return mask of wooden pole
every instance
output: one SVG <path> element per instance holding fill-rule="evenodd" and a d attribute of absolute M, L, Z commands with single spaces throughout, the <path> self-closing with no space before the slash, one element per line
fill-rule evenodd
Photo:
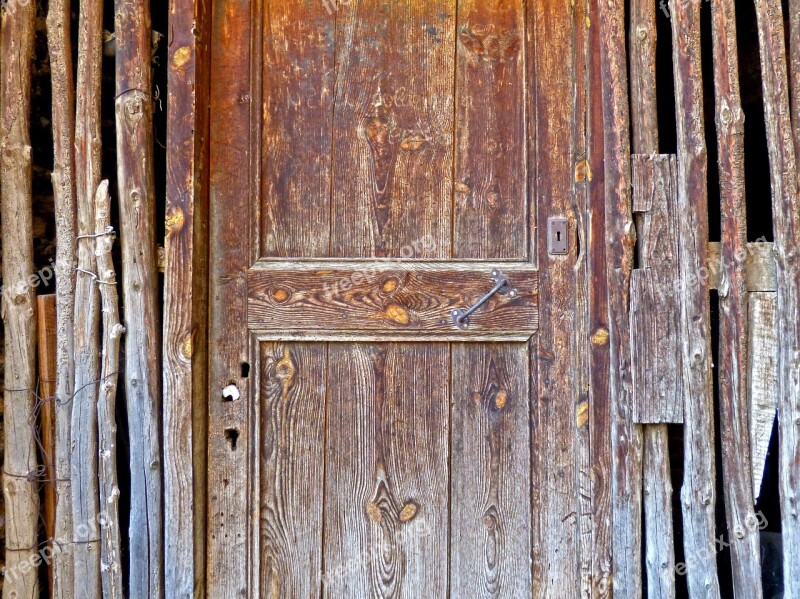
<path fill-rule="evenodd" d="M 95 223 L 97 272 L 102 304 L 103 331 L 102 336 L 102 363 L 101 382 L 98 403 L 98 430 L 100 458 L 100 499 L 104 515 L 101 536 L 103 599 L 119 599 L 123 598 L 122 585 L 121 545 L 119 523 L 119 492 L 116 454 L 117 448 L 115 411 L 119 364 L 120 341 L 125 329 L 120 322 L 116 275 L 111 252 L 115 236 L 110 224 L 110 199 L 108 191 L 108 181 L 103 181 L 98 188 L 95 201 Z"/>
<path fill-rule="evenodd" d="M 797 249 L 800 244 L 800 204 L 795 149 L 790 115 L 789 90 L 783 11 L 780 0 L 762 0 L 755 3 L 759 38 L 767 141 L 770 164 L 774 242 L 777 269 L 778 403 L 779 427 L 779 479 L 783 551 L 784 595 L 788 598 L 800 598 L 800 479 L 800 364 L 797 359 L 800 348 L 800 258 Z"/>
<path fill-rule="evenodd" d="M 34 27 L 36 7 L 33 2 L 17 3 L 3 13 L 0 32 L 0 174 L 3 265 L 2 315 L 5 323 L 5 391 L 4 395 L 5 455 L 2 480 L 6 514 L 5 573 L 2 597 L 9 599 L 39 595 L 37 551 L 39 500 L 36 475 L 37 463 L 34 414 L 36 375 L 36 329 L 33 285 L 32 170 L 29 124 L 31 92 L 31 66 L 34 49 Z"/>
<path fill-rule="evenodd" d="M 130 546 L 130 596 L 158 598 L 163 594 L 162 466 L 160 434 L 161 417 L 160 338 L 158 307 L 158 288 L 155 235 L 155 188 L 154 179 L 151 80 L 151 26 L 148 0 L 115 0 L 116 43 L 116 112 L 118 175 L 122 251 L 123 297 L 126 330 L 125 383 L 129 428 L 133 433 L 130 437 L 131 505 L 129 534 Z"/>
<path fill-rule="evenodd" d="M 792 115 L 795 149 L 795 156 L 800 156 L 800 0 L 789 0 L 790 47 L 789 74 L 790 78 L 792 106 Z"/>
<path fill-rule="evenodd" d="M 75 379 L 72 403 L 71 436 L 72 459 L 71 464 L 74 572 L 73 596 L 96 598 L 101 597 L 99 524 L 100 520 L 98 488 L 97 401 L 100 372 L 99 347 L 99 295 L 96 283 L 96 272 L 94 228 L 94 196 L 101 177 L 101 121 L 102 33 L 102 0 L 80 0 L 77 91 L 75 131 L 78 235 L 78 272 L 75 297 L 74 330 Z"/>
<path fill-rule="evenodd" d="M 37 297 L 37 321 L 38 343 L 40 409 L 39 414 L 40 446 L 44 469 L 44 498 L 43 513 L 44 527 L 48 540 L 47 545 L 52 548 L 52 541 L 54 537 L 56 500 L 55 441 L 55 401 L 57 368 L 56 363 L 56 295 L 45 295 Z M 47 565 L 49 584 L 52 591 L 53 579 L 52 562 Z"/>
<path fill-rule="evenodd" d="M 50 0 L 47 17 L 47 32 L 50 60 L 52 95 L 52 121 L 54 148 L 54 167 L 52 176 L 55 205 L 56 231 L 56 340 L 55 463 L 56 494 L 57 498 L 53 537 L 53 544 L 60 549 L 52 555 L 53 578 L 52 595 L 57 599 L 66 599 L 71 596 L 74 583 L 74 568 L 71 541 L 73 536 L 72 525 L 71 460 L 71 399 L 74 389 L 74 322 L 76 269 L 76 205 L 74 171 L 74 143 L 75 101 L 69 0 Z"/>

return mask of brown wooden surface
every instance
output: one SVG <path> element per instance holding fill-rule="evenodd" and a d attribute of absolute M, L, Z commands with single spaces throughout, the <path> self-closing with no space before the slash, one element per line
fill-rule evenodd
<path fill-rule="evenodd" d="M 667 426 L 662 424 L 651 424 L 645 429 L 643 447 L 643 490 L 642 494 L 644 517 L 645 546 L 644 552 L 647 581 L 647 596 L 651 598 L 674 598 L 676 594 L 676 567 L 673 525 L 672 520 L 672 498 L 673 490 L 671 477 L 668 442 L 669 438 Z"/>
<path fill-rule="evenodd" d="M 258 263 L 248 274 L 248 321 L 250 329 L 264 336 L 303 333 L 310 337 L 346 336 L 355 334 L 390 335 L 396 331 L 405 334 L 450 336 L 455 339 L 476 335 L 527 339 L 537 330 L 537 273 L 526 265 L 503 264 L 500 269 L 509 279 L 516 290 L 516 296 L 496 294 L 471 316 L 466 330 L 460 331 L 452 321 L 451 310 L 469 308 L 495 286 L 485 264 L 461 263 L 431 263 L 395 264 L 342 262 L 301 264 L 293 263 Z"/>
<path fill-rule="evenodd" d="M 183 599 L 204 594 L 205 577 L 206 479 L 207 344 L 208 266 L 208 172 L 206 165 L 208 146 L 209 29 L 211 0 L 171 0 L 169 9 L 170 41 L 168 58 L 167 153 L 165 266 L 164 275 L 163 410 L 164 454 L 170 456 L 164 466 L 164 595 Z"/>
<path fill-rule="evenodd" d="M 708 280 L 710 288 L 720 290 L 725 271 L 733 267 L 742 268 L 746 290 L 750 292 L 777 292 L 776 256 L 775 258 L 774 244 L 770 242 L 753 242 L 744 244 L 743 249 L 739 251 L 739 256 L 722 256 L 722 244 L 718 242 L 711 242 L 708 246 Z"/>

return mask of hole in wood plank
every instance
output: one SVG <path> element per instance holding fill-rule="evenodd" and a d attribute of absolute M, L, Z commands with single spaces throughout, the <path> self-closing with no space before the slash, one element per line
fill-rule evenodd
<path fill-rule="evenodd" d="M 236 429 L 225 429 L 225 436 L 230 446 L 232 451 L 236 451 L 238 438 L 239 436 L 239 431 Z"/>
<path fill-rule="evenodd" d="M 222 391 L 223 401 L 227 401 L 231 402 L 236 401 L 241 398 L 241 394 L 238 388 L 235 384 L 232 383 L 224 387 Z"/>
<path fill-rule="evenodd" d="M 242 362 L 240 366 L 241 366 L 240 370 L 241 376 L 241 378 L 247 378 L 249 377 L 250 369 L 250 364 L 247 362 Z"/>

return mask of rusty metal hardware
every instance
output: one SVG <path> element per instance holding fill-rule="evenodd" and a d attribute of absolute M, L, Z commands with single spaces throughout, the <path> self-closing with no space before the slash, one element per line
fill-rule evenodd
<path fill-rule="evenodd" d="M 548 219 L 548 253 L 551 255 L 564 255 L 568 254 L 568 219 L 559 217 L 552 217 Z"/>
<path fill-rule="evenodd" d="M 501 272 L 495 269 L 491 271 L 490 276 L 495 282 L 495 286 L 486 294 L 482 297 L 471 307 L 465 310 L 459 309 L 455 309 L 451 311 L 452 320 L 457 327 L 461 329 L 466 329 L 469 323 L 469 317 L 489 300 L 493 296 L 498 293 L 502 295 L 507 295 L 512 298 L 517 295 L 517 291 L 513 287 L 509 279 Z"/>

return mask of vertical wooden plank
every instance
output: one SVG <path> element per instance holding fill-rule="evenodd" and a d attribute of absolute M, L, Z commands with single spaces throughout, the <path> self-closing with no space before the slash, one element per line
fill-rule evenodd
<path fill-rule="evenodd" d="M 790 53 L 788 67 L 791 88 L 790 89 L 790 95 L 792 103 L 792 118 L 794 134 L 795 150 L 795 156 L 800 155 L 800 0 L 788 0 L 788 11 L 790 34 L 789 47 Z"/>
<path fill-rule="evenodd" d="M 652 598 L 674 598 L 676 593 L 674 536 L 672 528 L 672 485 L 669 467 L 670 463 L 668 453 L 668 437 L 666 425 L 651 425 L 645 428 L 643 448 L 643 500 L 645 539 L 645 559 L 647 582 L 647 597 Z"/>
<path fill-rule="evenodd" d="M 450 258 L 451 250 L 453 142 L 453 93 L 455 50 L 455 0 L 432 0 L 425 2 L 385 2 L 381 0 L 354 0 L 337 12 L 336 79 L 334 122 L 333 188 L 331 212 L 331 257 L 405 256 L 410 246 L 414 258 Z M 414 248 L 413 242 L 423 239 L 431 241 Z"/>
<path fill-rule="evenodd" d="M 448 448 L 449 428 L 449 352 L 446 344 L 330 344 L 327 417 L 324 574 L 324 597 L 447 597 L 448 580 L 449 496 Z"/>
<path fill-rule="evenodd" d="M 3 589 L 3 598 L 36 596 L 39 590 L 36 554 L 39 499 L 35 475 L 37 462 L 33 421 L 34 416 L 36 371 L 36 324 L 34 291 L 29 281 L 33 272 L 32 187 L 31 141 L 29 132 L 31 99 L 31 64 L 33 59 L 36 4 L 26 2 L 3 14 L 0 26 L 0 186 L 2 190 L 2 269 L 3 279 L 2 316 L 4 323 L 5 360 L 3 405 L 4 431 L 4 454 L 2 483 L 5 506 L 5 563 Z"/>
<path fill-rule="evenodd" d="M 325 344 L 272 344 L 263 344 L 261 349 L 260 482 L 261 519 L 260 524 L 260 583 L 259 596 L 272 598 L 289 597 L 315 597 L 319 595 L 322 567 L 324 471 L 325 455 L 325 411 L 327 352 Z"/>
<path fill-rule="evenodd" d="M 254 556 L 250 556 L 250 475 L 251 463 L 250 387 L 241 370 L 249 359 L 249 339 L 246 327 L 246 274 L 252 247 L 241 239 L 250 239 L 249 215 L 255 200 L 253 182 L 255 177 L 252 130 L 251 33 L 260 27 L 260 18 L 249 0 L 221 0 L 212 4 L 211 61 L 210 109 L 212 116 L 209 133 L 210 271 L 209 346 L 215 350 L 209 355 L 208 430 L 208 472 L 207 571 L 206 592 L 209 597 L 232 598 L 256 594 L 247 581 Z M 222 391 L 231 385 L 237 391 L 224 397 Z M 238 218 L 224 218 L 225 214 L 236 214 Z"/>
<path fill-rule="evenodd" d="M 682 274 L 680 287 L 683 381 L 685 393 L 684 478 L 681 493 L 683 516 L 684 545 L 687 567 L 687 583 L 692 597 L 720 597 L 715 554 L 708 547 L 714 547 L 715 473 L 714 427 L 711 362 L 710 324 L 710 295 L 707 280 L 699 275 L 707 266 L 708 229 L 707 160 L 704 130 L 700 26 L 701 0 L 682 1 L 670 0 L 673 48 L 673 66 L 675 83 L 678 154 L 678 211 L 680 223 L 680 259 Z"/>
<path fill-rule="evenodd" d="M 603 85 L 605 226 L 606 242 L 606 282 L 608 293 L 610 364 L 611 444 L 613 458 L 612 467 L 612 506 L 613 586 L 615 595 L 627 597 L 641 597 L 641 556 L 642 430 L 633 421 L 629 294 L 635 236 L 632 219 L 630 185 L 631 180 L 627 72 L 625 52 L 625 18 L 623 5 L 600 2 L 598 8 L 600 47 L 600 67 Z"/>
<path fill-rule="evenodd" d="M 583 211 L 583 198 L 579 209 L 574 192 L 575 150 L 575 126 L 576 112 L 577 81 L 575 77 L 577 49 L 575 8 L 569 3 L 550 1 L 527 4 L 527 36 L 529 59 L 528 79 L 530 83 L 528 104 L 534 131 L 530 153 L 534 157 L 529 184 L 536 206 L 532 229 L 541 235 L 532 244 L 538 254 L 532 259 L 540 268 L 541 325 L 533 349 L 531 366 L 535 398 L 531 417 L 533 512 L 533 597 L 578 596 L 580 585 L 578 574 L 578 496 L 577 416 L 582 396 L 573 369 L 572 357 L 581 341 L 576 312 L 577 213 Z M 549 217 L 569 218 L 569 254 L 562 256 L 549 256 L 545 234 Z"/>
<path fill-rule="evenodd" d="M 776 322 L 777 296 L 775 292 L 750 292 L 748 296 L 748 371 L 750 431 L 753 500 L 754 504 L 760 495 L 765 464 L 774 425 L 778 401 L 777 364 L 778 347 Z"/>
<path fill-rule="evenodd" d="M 796 249 L 800 243 L 800 215 L 797 166 L 791 127 L 784 24 L 781 2 L 777 0 L 764 0 L 756 4 L 765 115 L 772 193 L 774 244 L 777 268 L 778 405 L 779 421 L 779 478 L 784 566 L 784 592 L 786 597 L 800 597 L 800 544 L 800 362 L 796 359 L 800 348 L 800 273 L 799 258 Z"/>
<path fill-rule="evenodd" d="M 262 155 L 262 236 L 261 251 L 263 255 L 287 257 L 298 256 L 313 257 L 326 256 L 329 248 L 333 107 L 335 26 L 336 14 L 321 1 L 290 0 L 278 2 L 267 2 L 264 12 L 263 37 L 263 83 L 264 91 Z M 346 12 L 354 10 L 355 6 L 342 6 L 340 10 Z"/>
<path fill-rule="evenodd" d="M 457 597 L 522 597 L 530 594 L 530 495 L 529 360 L 527 344 L 454 344 L 452 350 L 452 415 L 451 468 L 450 595 Z"/>
<path fill-rule="evenodd" d="M 457 41 L 455 171 L 453 241 L 453 256 L 457 258 L 507 258 L 526 259 L 528 254 L 527 206 L 527 154 L 526 150 L 523 4 L 521 0 L 504 3 L 489 3 L 479 0 L 462 0 L 458 5 Z"/>
<path fill-rule="evenodd" d="M 747 372 L 748 302 L 746 263 L 747 252 L 744 147 L 744 115 L 741 105 L 735 7 L 733 0 L 719 0 L 711 5 L 714 69 L 715 106 L 721 209 L 721 281 L 718 289 L 720 313 L 718 363 L 720 427 L 725 507 L 730 543 L 733 590 L 736 597 L 762 598 L 760 547 L 760 537 L 752 532 L 758 527 L 754 509 L 751 469 Z"/>
<path fill-rule="evenodd" d="M 207 167 L 209 66 L 209 46 L 210 0 L 171 0 L 169 8 L 170 40 L 168 59 L 167 146 L 171 149 L 167 156 L 166 220 L 163 325 L 163 418 L 165 466 L 164 470 L 165 594 L 170 597 L 190 598 L 196 590 L 203 597 L 205 581 L 205 543 L 207 356 L 208 207 L 207 198 Z"/>

